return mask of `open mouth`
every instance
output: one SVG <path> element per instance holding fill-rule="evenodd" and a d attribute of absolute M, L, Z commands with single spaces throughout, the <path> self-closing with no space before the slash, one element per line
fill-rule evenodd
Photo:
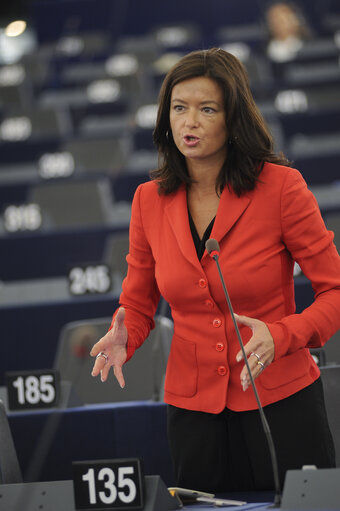
<path fill-rule="evenodd" d="M 188 142 L 198 141 L 199 139 L 198 137 L 191 135 L 186 135 L 184 138 L 185 141 Z"/>

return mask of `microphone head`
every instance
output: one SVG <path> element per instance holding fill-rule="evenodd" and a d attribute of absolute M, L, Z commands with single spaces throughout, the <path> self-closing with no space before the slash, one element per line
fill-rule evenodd
<path fill-rule="evenodd" d="M 220 249 L 219 244 L 216 239 L 211 238 L 206 241 L 205 246 L 207 251 L 211 257 L 218 256 L 220 252 Z"/>

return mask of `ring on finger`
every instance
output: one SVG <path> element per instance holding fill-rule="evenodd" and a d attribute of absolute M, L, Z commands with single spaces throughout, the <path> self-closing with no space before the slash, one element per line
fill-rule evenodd
<path fill-rule="evenodd" d="M 251 355 L 254 355 L 257 359 L 259 361 L 261 357 L 259 357 L 261 356 L 254 352 L 251 352 Z"/>
<path fill-rule="evenodd" d="M 264 364 L 259 360 L 258 359 L 257 365 L 260 365 L 261 367 L 261 371 L 265 370 L 264 369 Z"/>
<path fill-rule="evenodd" d="M 108 361 L 108 355 L 103 352 L 100 352 L 96 357 L 97 360 L 99 357 L 103 357 L 105 360 L 105 365 Z"/>

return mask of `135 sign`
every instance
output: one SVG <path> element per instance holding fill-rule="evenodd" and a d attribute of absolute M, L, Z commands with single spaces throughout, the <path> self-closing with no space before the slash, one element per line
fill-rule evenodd
<path fill-rule="evenodd" d="M 144 502 L 143 481 L 143 477 L 140 459 L 115 459 L 111 460 L 89 461 L 73 462 L 73 478 L 75 502 L 76 509 L 88 510 L 97 509 L 128 510 L 138 510 L 143 509 Z"/>

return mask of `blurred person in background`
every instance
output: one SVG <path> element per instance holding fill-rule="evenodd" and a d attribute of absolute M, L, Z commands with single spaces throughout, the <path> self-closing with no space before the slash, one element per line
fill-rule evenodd
<path fill-rule="evenodd" d="M 269 42 L 267 46 L 267 54 L 270 59 L 276 62 L 284 62 L 292 60 L 302 48 L 306 40 L 310 38 L 311 34 L 304 17 L 295 4 L 288 2 L 278 2 L 269 6 L 265 12 L 265 19 L 269 35 Z"/>

